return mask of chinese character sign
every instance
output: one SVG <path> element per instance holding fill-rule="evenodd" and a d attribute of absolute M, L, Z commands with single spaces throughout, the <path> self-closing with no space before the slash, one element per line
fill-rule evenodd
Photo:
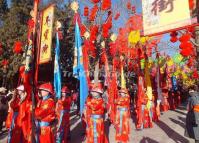
<path fill-rule="evenodd" d="M 186 26 L 192 24 L 189 7 L 189 3 L 188 0 L 142 0 L 142 4 L 143 18 L 144 35 L 150 35 L 158 33 L 163 32 L 174 29 Z"/>
<path fill-rule="evenodd" d="M 40 55 L 39 64 L 42 64 L 50 61 L 51 59 L 51 54 L 52 38 L 53 25 L 54 13 L 54 5 L 52 5 L 50 6 L 43 11 L 42 16 L 42 22 L 41 33 L 40 50 Z"/>

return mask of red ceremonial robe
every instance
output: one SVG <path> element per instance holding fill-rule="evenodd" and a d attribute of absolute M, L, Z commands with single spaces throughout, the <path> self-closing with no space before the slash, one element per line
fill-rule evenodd
<path fill-rule="evenodd" d="M 118 97 L 116 100 L 117 109 L 116 116 L 116 140 L 117 142 L 121 142 L 125 143 L 129 141 L 129 136 L 130 130 L 129 126 L 130 126 L 129 122 L 130 114 L 130 108 L 129 110 L 130 101 L 129 94 L 128 96 Z"/>
<path fill-rule="evenodd" d="M 48 96 L 44 96 L 42 100 L 39 101 L 37 106 L 35 110 L 35 117 L 38 121 L 39 127 L 39 139 L 40 143 L 55 143 L 55 135 L 54 135 L 52 123 L 55 119 L 55 103 L 53 99 Z"/>
<path fill-rule="evenodd" d="M 61 143 L 68 143 L 67 138 L 70 132 L 70 109 L 71 101 L 72 101 L 70 96 L 69 96 L 64 99 L 59 99 L 57 103 L 57 115 L 58 121 L 57 136 L 56 140 L 60 142 Z"/>

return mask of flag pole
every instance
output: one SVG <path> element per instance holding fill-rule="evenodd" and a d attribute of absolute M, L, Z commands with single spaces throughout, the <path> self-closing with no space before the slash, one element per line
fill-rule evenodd
<path fill-rule="evenodd" d="M 33 62 L 33 87 L 32 98 L 31 96 L 32 100 L 32 120 L 31 118 L 32 127 L 31 142 L 34 143 L 35 141 L 35 125 L 34 118 L 35 100 L 36 90 L 37 82 L 37 78 L 35 78 L 37 75 L 38 68 L 37 65 L 37 50 L 39 49 L 35 48 L 38 46 L 37 43 L 38 42 L 36 37 L 37 37 L 36 31 L 37 21 L 38 10 L 39 0 L 34 0 L 34 6 L 33 11 L 34 15 L 33 19 L 34 23 L 33 32 L 33 39 L 32 43 L 34 55 Z"/>

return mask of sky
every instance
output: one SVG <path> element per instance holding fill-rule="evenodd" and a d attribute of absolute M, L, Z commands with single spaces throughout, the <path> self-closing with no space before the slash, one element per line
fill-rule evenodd
<path fill-rule="evenodd" d="M 126 22 L 129 16 L 126 10 L 126 3 L 129 1 L 131 2 L 131 4 L 136 6 L 136 12 L 138 13 L 142 13 L 142 5 L 141 0 L 116 0 L 112 0 L 112 7 L 114 14 L 118 12 L 120 12 L 121 15 L 119 19 L 116 21 L 113 20 L 113 28 L 112 30 L 117 33 L 118 29 L 123 26 Z M 173 48 L 165 48 L 165 43 L 170 40 L 170 38 L 169 34 L 164 34 L 162 40 L 161 38 L 161 43 L 159 45 L 159 49 L 161 54 L 165 53 L 167 55 L 173 56 L 177 53 L 179 52 L 179 44 L 178 42 L 174 44 L 172 43 L 169 45 Z M 89 0 L 78 0 L 80 4 L 80 9 L 82 14 L 85 6 L 93 7 L 91 6 L 93 6 L 90 2 Z M 39 1 L 44 3 L 42 4 L 48 4 L 49 0 L 41 0 Z M 11 0 L 7 0 L 9 7 L 11 4 Z M 65 4 L 69 1 L 67 0 L 63 0 L 63 4 Z"/>

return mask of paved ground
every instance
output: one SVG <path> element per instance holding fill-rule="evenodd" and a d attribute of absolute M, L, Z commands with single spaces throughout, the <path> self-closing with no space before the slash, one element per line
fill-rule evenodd
<path fill-rule="evenodd" d="M 133 119 L 130 125 L 131 128 L 130 143 L 194 143 L 194 141 L 185 137 L 184 134 L 185 122 L 185 118 L 186 112 L 184 106 L 180 107 L 174 111 L 169 111 L 162 114 L 161 119 L 158 123 L 154 123 L 154 127 L 150 129 L 145 129 L 141 131 L 139 131 L 135 130 L 135 125 Z M 84 142 L 83 139 L 82 133 L 83 131 L 80 120 L 76 115 L 72 115 L 71 118 L 71 143 L 79 143 Z M 106 133 L 108 137 L 109 135 L 109 142 L 112 143 L 116 143 L 114 139 L 115 137 L 115 130 L 113 126 L 109 126 L 107 122 L 106 121 L 105 127 L 106 125 Z M 6 143 L 7 133 L 5 133 L 0 135 L 0 143 Z"/>

